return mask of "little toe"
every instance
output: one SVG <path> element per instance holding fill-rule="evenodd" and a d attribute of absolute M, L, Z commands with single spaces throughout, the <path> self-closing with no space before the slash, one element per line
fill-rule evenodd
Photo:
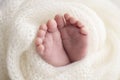
<path fill-rule="evenodd" d="M 55 19 L 57 23 L 57 25 L 59 29 L 64 27 L 65 23 L 63 16 L 59 15 L 57 15 L 56 14 Z"/>
<path fill-rule="evenodd" d="M 48 32 L 51 32 L 52 33 L 56 31 L 57 29 L 57 24 L 55 20 L 53 18 L 51 21 L 50 19 L 47 23 L 48 28 Z"/>
<path fill-rule="evenodd" d="M 37 48 L 37 52 L 41 54 L 39 55 L 43 55 L 44 51 L 44 47 L 41 43 Z"/>

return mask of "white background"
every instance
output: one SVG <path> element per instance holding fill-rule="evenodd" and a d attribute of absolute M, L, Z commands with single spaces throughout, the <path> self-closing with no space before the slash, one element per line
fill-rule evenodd
<path fill-rule="evenodd" d="M 120 7 L 120 0 L 110 0 L 112 1 Z M 5 0 L 0 0 L 0 3 L 3 1 Z"/>
<path fill-rule="evenodd" d="M 120 0 L 110 0 L 119 6 L 120 8 Z"/>

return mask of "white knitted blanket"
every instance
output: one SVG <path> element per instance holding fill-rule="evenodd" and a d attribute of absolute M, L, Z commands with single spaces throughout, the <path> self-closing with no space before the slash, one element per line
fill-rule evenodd
<path fill-rule="evenodd" d="M 120 12 L 118 8 L 108 0 L 3 0 L 0 4 L 0 80 L 120 80 Z M 86 57 L 82 60 L 66 66 L 57 68 L 52 66 L 48 64 L 43 60 L 40 57 L 36 52 L 35 49 L 34 40 L 38 29 L 40 24 L 44 23 L 49 19 L 53 18 L 57 13 L 62 14 L 66 13 L 67 12 L 74 16 L 78 19 L 88 28 L 89 36 L 90 36 L 89 41 L 89 49 Z"/>

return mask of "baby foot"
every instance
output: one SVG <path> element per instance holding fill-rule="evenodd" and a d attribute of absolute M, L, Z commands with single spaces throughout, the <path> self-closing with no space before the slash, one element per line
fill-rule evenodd
<path fill-rule="evenodd" d="M 65 14 L 63 18 L 61 15 L 57 15 L 55 18 L 56 22 L 57 22 L 59 31 L 60 31 L 64 47 L 66 51 L 71 62 L 74 62 L 79 60 L 83 58 L 84 57 L 85 57 L 87 49 L 88 35 L 86 30 L 85 29 L 84 25 L 82 24 L 77 20 L 73 17 L 72 18 L 69 14 Z"/>
<path fill-rule="evenodd" d="M 63 66 L 69 64 L 69 62 L 70 62 L 66 53 L 64 50 L 61 37 L 59 30 L 58 32 L 57 24 L 55 20 L 50 20 L 46 23 L 48 24 L 41 25 L 39 30 L 37 34 L 36 43 L 35 41 L 36 47 L 36 49 L 37 51 L 46 62 L 54 66 Z"/>

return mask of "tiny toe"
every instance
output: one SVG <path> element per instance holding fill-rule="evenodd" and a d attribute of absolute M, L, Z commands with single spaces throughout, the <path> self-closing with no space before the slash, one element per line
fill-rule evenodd
<path fill-rule="evenodd" d="M 41 44 L 42 44 L 43 40 L 40 38 L 36 38 L 35 45 L 38 46 Z"/>
<path fill-rule="evenodd" d="M 70 20 L 71 25 L 72 24 L 76 24 L 77 20 L 75 18 L 71 17 Z"/>
<path fill-rule="evenodd" d="M 88 34 L 86 29 L 85 28 L 81 28 L 83 29 L 80 29 L 80 33 L 84 35 L 87 35 Z"/>
<path fill-rule="evenodd" d="M 42 24 L 40 27 L 40 29 L 45 30 L 43 31 L 47 31 L 47 25 L 46 24 Z"/>
<path fill-rule="evenodd" d="M 46 32 L 42 30 L 39 30 L 37 36 L 38 37 L 44 39 Z"/>
<path fill-rule="evenodd" d="M 83 28 L 85 26 L 80 22 L 78 21 L 76 24 L 77 27 L 79 28 Z"/>
<path fill-rule="evenodd" d="M 50 19 L 47 23 L 49 33 L 50 32 L 55 32 L 57 29 L 57 24 L 55 20 L 53 18 L 51 21 Z"/>
<path fill-rule="evenodd" d="M 64 16 L 67 22 L 71 17 L 67 12 Z"/>
<path fill-rule="evenodd" d="M 59 15 L 57 15 L 56 14 L 55 19 L 57 23 L 57 25 L 59 29 L 63 27 L 64 27 L 65 23 L 63 16 Z"/>
<path fill-rule="evenodd" d="M 41 54 L 42 56 L 44 51 L 44 46 L 42 44 L 37 47 L 37 52 Z"/>

